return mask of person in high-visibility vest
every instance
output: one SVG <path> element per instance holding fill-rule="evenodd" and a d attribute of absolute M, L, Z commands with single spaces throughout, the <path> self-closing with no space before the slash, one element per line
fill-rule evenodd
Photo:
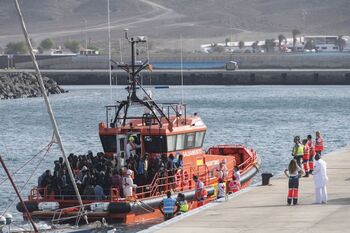
<path fill-rule="evenodd" d="M 317 155 L 318 153 L 321 157 L 321 152 L 324 150 L 323 139 L 319 131 L 316 131 L 315 149 Z"/>
<path fill-rule="evenodd" d="M 304 146 L 303 164 L 303 166 L 305 173 L 304 177 L 309 177 L 309 163 L 310 153 L 310 149 L 307 143 L 309 141 L 306 139 L 305 138 L 302 142 Z"/>
<path fill-rule="evenodd" d="M 189 206 L 185 198 L 185 195 L 183 193 L 179 193 L 177 197 L 177 200 L 180 206 L 180 207 L 179 211 L 177 215 L 178 215 L 188 212 L 189 208 Z"/>
<path fill-rule="evenodd" d="M 312 136 L 310 135 L 308 135 L 307 138 L 308 141 L 307 144 L 309 147 L 310 152 L 309 153 L 309 174 L 312 174 L 314 167 L 314 157 L 316 154 L 316 153 L 313 141 L 312 140 Z"/>
<path fill-rule="evenodd" d="M 171 198 L 171 192 L 169 191 L 167 191 L 167 198 L 165 198 L 161 201 L 159 205 L 159 209 L 164 216 L 164 220 L 167 220 L 173 218 L 178 211 L 180 211 L 181 206 L 180 205 L 176 199 Z"/>
<path fill-rule="evenodd" d="M 300 141 L 300 137 L 299 136 L 295 136 L 294 139 L 294 146 L 292 151 L 292 155 L 296 161 L 299 167 L 301 167 L 301 164 L 304 153 L 304 147 L 301 143 Z"/>

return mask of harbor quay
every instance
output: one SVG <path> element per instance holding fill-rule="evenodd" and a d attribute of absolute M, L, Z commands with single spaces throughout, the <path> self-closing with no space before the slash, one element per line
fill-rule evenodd
<path fill-rule="evenodd" d="M 182 85 L 182 76 L 183 78 L 183 85 L 350 85 L 350 69 L 241 69 L 237 70 L 213 69 L 187 69 L 182 71 L 177 69 L 170 70 L 166 69 L 159 69 L 152 72 L 142 72 L 140 81 L 145 85 Z M 61 70 L 41 70 L 44 75 L 55 80 L 59 85 L 110 85 L 109 70 L 83 70 L 79 69 Z M 128 83 L 127 75 L 119 70 L 112 70 L 112 84 L 127 85 Z M 19 72 L 35 72 L 31 69 L 13 69 L 7 70 L 0 70 L 0 74 Z"/>
<path fill-rule="evenodd" d="M 222 232 L 251 233 L 255 232 L 268 233 L 294 233 L 298 232 L 313 233 L 341 233 L 350 232 L 350 149 L 345 149 L 328 154 L 324 156 L 327 166 L 329 181 L 327 186 L 328 192 L 328 204 L 313 204 L 314 200 L 314 184 L 312 176 L 300 179 L 299 194 L 299 204 L 295 206 L 288 206 L 287 202 L 288 180 L 285 176 L 271 179 L 270 185 L 264 186 L 255 186 L 242 191 L 225 201 L 210 204 L 194 211 L 152 227 L 141 232 L 173 233 L 177 232 L 185 233 L 202 232 L 200 233 Z"/>

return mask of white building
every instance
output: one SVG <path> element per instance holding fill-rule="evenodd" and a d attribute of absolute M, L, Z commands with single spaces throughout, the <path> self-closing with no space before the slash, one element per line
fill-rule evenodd
<path fill-rule="evenodd" d="M 304 36 L 303 39 L 304 45 L 309 41 L 311 41 L 313 44 L 317 52 L 335 52 L 339 51 L 339 48 L 337 44 L 338 38 L 338 36 Z"/>

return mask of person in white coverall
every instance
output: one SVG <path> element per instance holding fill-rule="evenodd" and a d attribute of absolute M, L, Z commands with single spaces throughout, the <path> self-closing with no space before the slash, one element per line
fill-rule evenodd
<path fill-rule="evenodd" d="M 327 198 L 328 200 L 326 185 L 328 181 L 327 170 L 326 162 L 322 159 L 321 159 L 319 154 L 316 154 L 315 159 L 316 161 L 313 173 L 312 173 L 314 181 L 315 187 L 315 204 L 323 204 L 327 203 Z"/>

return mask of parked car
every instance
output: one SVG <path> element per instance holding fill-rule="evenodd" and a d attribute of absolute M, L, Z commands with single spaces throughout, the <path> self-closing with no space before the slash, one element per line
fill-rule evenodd
<path fill-rule="evenodd" d="M 226 63 L 226 70 L 234 70 L 238 69 L 238 65 L 236 61 L 230 61 Z"/>

